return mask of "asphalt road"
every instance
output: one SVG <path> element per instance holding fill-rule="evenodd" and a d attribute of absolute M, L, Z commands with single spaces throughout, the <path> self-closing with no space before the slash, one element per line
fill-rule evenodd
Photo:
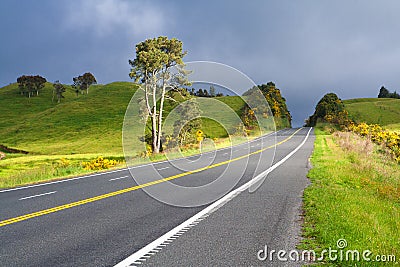
<path fill-rule="evenodd" d="M 159 245 L 156 249 L 140 259 L 141 264 L 153 266 L 270 266 L 272 262 L 258 260 L 257 253 L 267 245 L 269 249 L 294 249 L 299 237 L 302 192 L 307 185 L 308 160 L 313 146 L 313 135 L 308 136 L 309 128 L 286 129 L 242 145 L 199 156 L 116 171 L 30 187 L 0 191 L 0 266 L 112 266 L 120 262 L 207 208 L 209 204 L 196 207 L 176 207 L 158 201 L 148 195 L 144 190 L 157 194 L 167 184 L 163 178 L 176 185 L 189 187 L 208 188 L 199 195 L 188 193 L 171 193 L 160 196 L 165 202 L 191 206 L 201 203 L 202 199 L 214 200 L 225 193 L 245 186 L 251 179 L 277 163 L 281 164 L 270 172 L 258 189 L 252 193 L 245 191 L 239 193 L 212 211 L 207 216 L 172 239 Z M 295 266 L 300 263 L 274 261 L 272 265 L 281 266 Z M 212 187 L 205 187 L 212 182 Z"/>

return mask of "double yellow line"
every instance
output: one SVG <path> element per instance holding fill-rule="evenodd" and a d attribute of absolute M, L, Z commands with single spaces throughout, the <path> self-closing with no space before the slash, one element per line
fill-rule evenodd
<path fill-rule="evenodd" d="M 286 142 L 291 139 L 294 135 L 302 129 L 301 127 L 291 135 L 285 139 L 275 144 L 259 150 L 250 153 L 239 157 L 235 158 L 211 165 L 194 170 L 182 173 L 165 178 L 157 180 L 147 183 L 127 188 L 120 190 L 97 196 L 66 204 L 43 210 L 8 219 L 6 220 L 0 221 L 0 227 L 18 222 L 52 213 L 97 201 L 129 192 L 168 181 L 183 177 L 192 174 L 197 173 L 202 171 L 224 165 L 248 157 L 252 155 L 257 154 Z"/>

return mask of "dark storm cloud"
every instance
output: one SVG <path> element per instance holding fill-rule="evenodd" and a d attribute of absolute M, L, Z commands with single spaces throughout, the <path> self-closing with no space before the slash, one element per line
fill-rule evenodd
<path fill-rule="evenodd" d="M 400 62 L 400 23 L 398 19 L 400 4 L 396 1 L 145 1 L 102 0 L 75 1 L 1 1 L 0 8 L 2 40 L 0 75 L 0 83 L 4 85 L 14 81 L 18 75 L 26 73 L 40 73 L 50 80 L 60 80 L 69 84 L 72 77 L 86 71 L 92 71 L 101 83 L 128 79 L 128 59 L 134 57 L 134 44 L 146 38 L 162 35 L 180 38 L 184 43 L 184 47 L 189 53 L 186 60 L 210 60 L 230 65 L 245 73 L 258 84 L 272 80 L 281 88 L 294 117 L 295 125 L 301 125 L 304 119 L 313 112 L 314 105 L 325 92 L 333 91 L 343 98 L 376 96 L 378 89 L 383 84 L 392 90 L 400 88 L 400 77 L 398 73 Z"/>

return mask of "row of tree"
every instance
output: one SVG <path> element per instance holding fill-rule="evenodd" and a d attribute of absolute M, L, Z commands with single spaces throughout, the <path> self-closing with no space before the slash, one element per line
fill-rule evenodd
<path fill-rule="evenodd" d="M 383 85 L 380 89 L 378 96 L 378 98 L 393 98 L 400 99 L 400 94 L 395 91 L 392 93 L 387 89 L 386 89 Z"/>
<path fill-rule="evenodd" d="M 35 95 L 37 96 L 39 95 L 39 91 L 44 87 L 47 80 L 41 76 L 39 75 L 31 76 L 27 75 L 23 75 L 19 77 L 18 76 L 17 81 L 18 85 L 21 95 L 25 95 L 30 98 L 30 97 Z"/>
<path fill-rule="evenodd" d="M 39 75 L 23 75 L 17 78 L 18 87 L 20 91 L 21 95 L 24 95 L 30 98 L 30 97 L 34 96 L 38 96 L 40 91 L 45 85 L 47 81 L 45 78 Z M 97 82 L 93 74 L 89 72 L 84 74 L 73 78 L 73 82 L 72 87 L 77 95 L 78 95 L 80 91 L 83 95 L 84 93 L 89 94 L 89 88 L 92 84 L 96 84 Z M 56 97 L 58 103 L 60 103 L 61 99 L 64 98 L 63 93 L 66 92 L 66 87 L 57 80 L 53 84 L 53 102 Z"/>
<path fill-rule="evenodd" d="M 209 92 L 207 89 L 203 89 L 201 88 L 196 91 L 195 88 L 191 88 L 190 93 L 191 95 L 201 97 L 219 97 L 223 96 L 223 93 L 216 93 L 215 87 L 214 86 L 210 86 Z"/>

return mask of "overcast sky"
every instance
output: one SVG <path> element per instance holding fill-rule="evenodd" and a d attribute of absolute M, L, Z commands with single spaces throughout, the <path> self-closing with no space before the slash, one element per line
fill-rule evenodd
<path fill-rule="evenodd" d="M 0 64 L 0 86 L 14 82 L 21 74 L 39 74 L 51 81 L 59 80 L 70 85 L 73 77 L 89 71 L 95 75 L 99 83 L 108 83 L 114 81 L 128 81 L 129 66 L 128 59 L 134 59 L 134 45 L 147 38 L 164 35 L 182 40 L 187 51 L 186 61 L 208 60 L 227 64 L 243 72 L 258 84 L 274 81 L 286 99 L 296 127 L 303 124 L 304 119 L 313 112 L 316 103 L 326 92 L 335 92 L 343 99 L 361 97 L 375 97 L 383 84 L 390 90 L 400 90 L 400 1 L 364 1 L 326 1 L 322 0 L 306 1 L 263 0 L 257 1 L 157 1 L 110 0 L 0 0 L 1 35 Z"/>

